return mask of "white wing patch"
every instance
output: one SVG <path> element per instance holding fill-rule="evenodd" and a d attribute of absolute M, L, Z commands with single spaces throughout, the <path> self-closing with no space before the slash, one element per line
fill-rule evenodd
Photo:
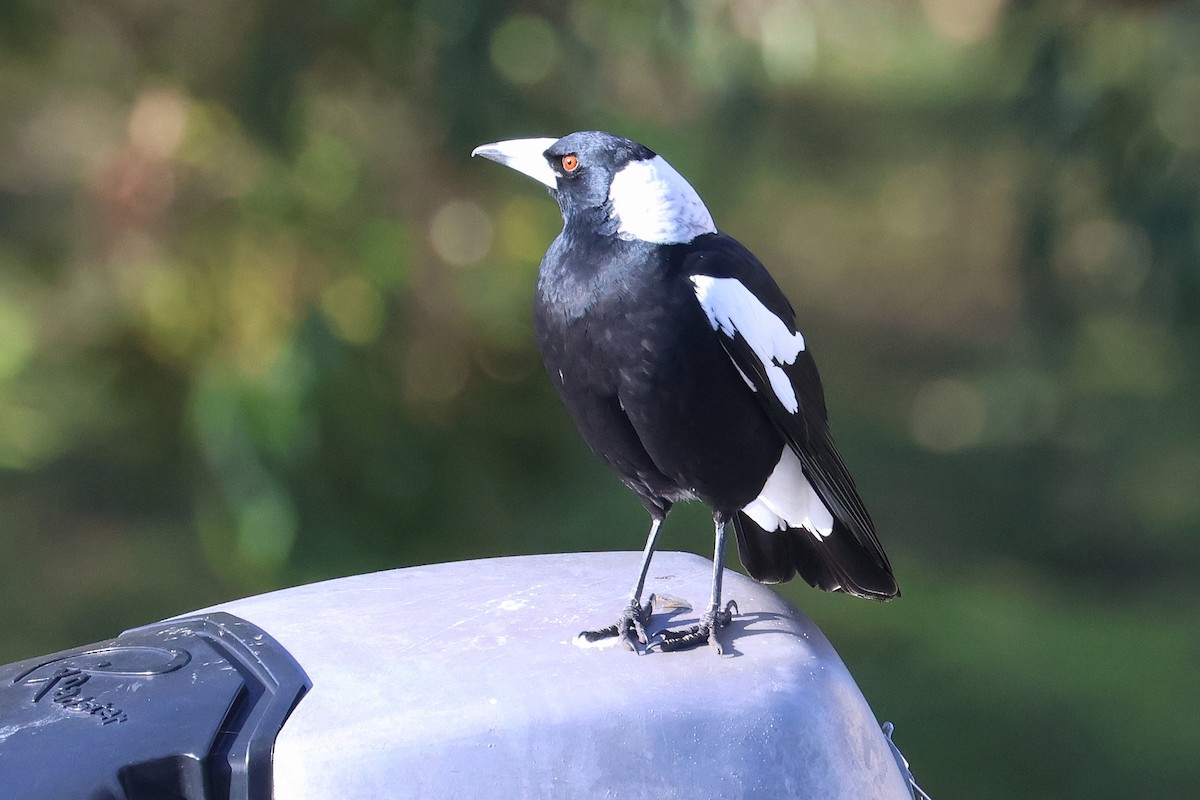
<path fill-rule="evenodd" d="M 741 509 L 765 531 L 779 531 L 791 528 L 805 528 L 820 541 L 833 533 L 833 517 L 805 476 L 799 459 L 789 447 L 785 447 L 780 459 L 756 499 Z"/>
<path fill-rule="evenodd" d="M 718 330 L 731 338 L 740 333 L 749 345 L 762 365 L 775 395 L 786 410 L 795 414 L 799 408 L 795 390 L 781 365 L 791 365 L 805 348 L 805 341 L 800 333 L 792 331 L 786 323 L 763 305 L 754 294 L 735 278 L 721 278 L 705 275 L 695 275 L 690 278 L 695 288 L 696 295 L 714 330 Z"/>
<path fill-rule="evenodd" d="M 617 237 L 628 240 L 636 239 L 658 244 L 674 244 L 690 242 L 700 235 L 717 232 L 711 215 L 693 187 L 660 155 L 652 159 L 631 161 L 613 176 L 609 191 L 609 200 L 612 206 L 612 216 L 617 222 Z"/>

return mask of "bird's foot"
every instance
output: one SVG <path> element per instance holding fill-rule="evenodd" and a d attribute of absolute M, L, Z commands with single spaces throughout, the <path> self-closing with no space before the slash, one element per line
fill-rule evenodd
<path fill-rule="evenodd" d="M 627 649 L 636 651 L 639 643 L 644 646 L 650 642 L 645 626 L 652 612 L 655 597 L 652 593 L 645 603 L 639 606 L 635 600 L 631 600 L 614 624 L 598 630 L 580 632 L 579 637 L 589 644 L 615 637 L 619 637 Z"/>
<path fill-rule="evenodd" d="M 664 630 L 659 635 L 661 639 L 660 649 L 664 652 L 672 652 L 692 648 L 705 642 L 714 647 L 718 655 L 724 655 L 724 650 L 717 636 L 718 629 L 725 627 L 730 623 L 733 614 L 739 611 L 735 601 L 730 600 L 723 610 L 714 607 L 704 614 L 699 624 L 683 630 Z"/>

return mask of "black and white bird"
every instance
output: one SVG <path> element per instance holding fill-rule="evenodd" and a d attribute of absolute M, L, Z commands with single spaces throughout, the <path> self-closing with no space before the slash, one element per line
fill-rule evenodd
<path fill-rule="evenodd" d="M 716 526 L 711 603 L 695 627 L 661 632 L 661 650 L 678 650 L 707 641 L 721 651 L 717 632 L 729 622 L 734 604 L 720 605 L 726 527 L 733 522 L 742 563 L 751 577 L 765 583 L 785 582 L 798 573 L 812 586 L 882 601 L 900 593 L 868 514 L 830 434 L 822 386 L 805 338 L 797 330 L 791 305 L 760 261 L 735 239 L 718 231 L 706 206 L 691 185 L 659 155 L 641 144 L 606 132 L 588 131 L 562 137 L 509 140 L 480 146 L 471 153 L 509 166 L 543 183 L 560 206 L 564 227 L 542 259 L 537 281 L 534 320 L 537 341 L 550 378 L 588 445 L 639 499 L 652 518 L 641 570 L 628 604 L 613 627 L 582 634 L 591 640 L 618 635 L 630 648 L 651 643 L 645 628 L 653 600 L 643 605 L 641 595 L 662 523 L 675 502 L 698 499 L 712 508 Z"/>

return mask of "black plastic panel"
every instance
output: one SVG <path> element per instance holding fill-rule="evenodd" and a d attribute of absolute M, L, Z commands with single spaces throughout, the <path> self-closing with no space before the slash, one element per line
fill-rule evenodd
<path fill-rule="evenodd" d="M 271 800 L 271 755 L 275 739 L 289 713 L 312 685 L 302 669 L 274 639 L 252 624 L 229 614 L 215 613 L 163 622 L 126 632 L 114 639 L 0 667 L 0 796 L 6 800 L 175 800 Z"/>

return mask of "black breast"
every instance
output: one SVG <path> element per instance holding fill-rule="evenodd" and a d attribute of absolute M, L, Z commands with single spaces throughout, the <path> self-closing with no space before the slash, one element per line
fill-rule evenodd
<path fill-rule="evenodd" d="M 548 251 L 539 274 L 535 319 L 537 339 L 548 373 L 587 443 L 637 494 L 674 500 L 693 495 L 721 510 L 732 511 L 754 499 L 780 456 L 784 443 L 725 352 L 695 298 L 691 283 L 679 272 L 688 245 L 660 246 L 605 237 L 573 237 L 564 232 Z"/>

